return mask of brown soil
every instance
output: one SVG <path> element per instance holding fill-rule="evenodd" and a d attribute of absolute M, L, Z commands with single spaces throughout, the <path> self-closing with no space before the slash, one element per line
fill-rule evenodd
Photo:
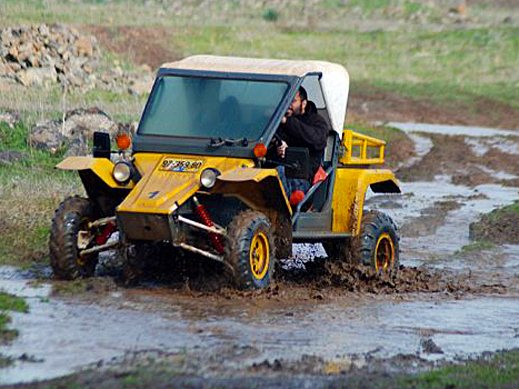
<path fill-rule="evenodd" d="M 176 60 L 180 58 L 179 54 L 175 53 L 159 43 L 172 36 L 172 31 L 165 28 L 155 27 L 140 27 L 130 26 L 116 27 L 94 26 L 86 26 L 85 29 L 95 36 L 103 47 L 108 50 L 121 55 L 130 61 L 139 65 L 147 65 L 154 69 L 158 68 L 163 63 Z"/>
<path fill-rule="evenodd" d="M 363 118 L 369 121 L 375 121 L 388 122 L 392 121 L 401 122 L 410 122 L 465 125 L 473 125 L 500 128 L 517 128 L 519 121 L 519 109 L 514 108 L 507 104 L 484 98 L 478 98 L 470 105 L 459 102 L 450 102 L 446 104 L 441 104 L 425 99 L 418 100 L 387 91 L 367 84 L 362 84 L 355 88 L 351 88 L 348 106 L 349 113 Z"/>
<path fill-rule="evenodd" d="M 515 157 L 496 148 L 491 148 L 481 157 L 474 154 L 471 148 L 465 141 L 465 136 L 429 135 L 433 142 L 433 149 L 417 163 L 409 167 L 400 168 L 397 172 L 397 176 L 404 181 L 417 181 L 421 180 L 432 181 L 436 175 L 450 175 L 454 184 L 466 185 L 471 187 L 486 183 L 504 183 L 508 180 L 502 180 L 485 171 L 484 166 L 495 171 L 519 175 L 519 161 Z"/>
<path fill-rule="evenodd" d="M 345 294 L 358 294 L 364 296 L 384 296 L 391 295 L 403 297 L 407 294 L 418 293 L 431 293 L 443 295 L 447 297 L 453 294 L 495 292 L 473 282 L 469 284 L 463 275 L 443 270 L 400 266 L 396 274 L 378 274 L 372 269 L 365 266 L 355 265 L 339 260 L 319 260 L 306 264 L 306 270 L 289 271 L 279 270 L 276 276 L 276 282 L 267 289 L 247 291 L 236 290 L 232 285 L 225 283 L 221 275 L 216 273 L 208 274 L 205 270 L 196 276 L 192 270 L 190 278 L 172 280 L 171 278 L 164 283 L 156 280 L 148 281 L 145 287 L 127 290 L 129 296 L 134 295 L 138 297 L 148 293 L 156 301 L 161 295 L 168 300 L 174 294 L 177 301 L 188 301 L 193 298 L 200 298 L 215 303 L 222 300 L 230 300 L 247 302 L 252 301 L 259 304 L 266 303 L 286 307 L 287 302 L 293 303 L 308 301 L 332 301 Z M 81 296 L 87 299 L 99 297 L 99 289 L 90 287 L 90 293 Z"/>
<path fill-rule="evenodd" d="M 400 235 L 407 237 L 415 237 L 431 235 L 442 225 L 448 212 L 460 208 L 461 204 L 452 200 L 442 201 L 435 203 L 432 207 L 424 209 L 419 217 L 406 219 L 405 224 L 403 224 L 400 230 Z"/>
<path fill-rule="evenodd" d="M 423 99 L 418 100 L 406 97 L 363 83 L 351 88 L 348 109 L 348 115 L 353 115 L 368 121 L 392 121 L 471 125 L 505 128 L 516 128 L 519 121 L 519 109 L 514 108 L 507 104 L 479 97 L 473 104 L 455 103 L 441 104 Z M 140 65 L 148 65 L 154 70 L 163 63 L 176 60 L 182 56 L 180 52 L 173 51 L 160 43 L 168 38 L 173 39 L 172 30 L 161 27 L 137 27 L 133 26 L 111 27 L 92 25 L 83 28 L 94 35 L 105 49 L 121 55 L 130 61 Z M 506 5 L 510 1 L 503 0 L 502 3 Z"/>

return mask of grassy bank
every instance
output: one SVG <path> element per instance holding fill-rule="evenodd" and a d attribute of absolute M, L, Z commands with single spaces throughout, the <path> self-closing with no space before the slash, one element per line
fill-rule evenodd
<path fill-rule="evenodd" d="M 495 244 L 519 244 L 519 202 L 517 201 L 512 204 L 492 211 L 492 212 L 482 215 L 478 221 L 471 224 L 469 229 L 471 239 L 478 241 L 484 241 L 491 242 Z"/>
<path fill-rule="evenodd" d="M 11 318 L 9 314 L 11 312 L 22 312 L 24 313 L 28 312 L 28 305 L 22 298 L 0 291 L 0 345 L 6 345 L 18 336 L 18 330 L 10 328 Z M 10 359 L 3 357 L 0 353 L 0 368 L 10 364 Z"/>
<path fill-rule="evenodd" d="M 54 210 L 66 194 L 83 193 L 77 174 L 54 170 L 54 165 L 61 159 L 62 155 L 53 156 L 47 153 L 29 148 L 27 144 L 28 127 L 21 122 L 12 129 L 4 123 L 0 123 L 0 152 L 7 150 L 21 153 L 21 160 L 0 164 L 0 263 L 22 266 L 27 266 L 34 262 L 47 262 L 47 244 L 51 218 Z"/>
<path fill-rule="evenodd" d="M 146 39 L 146 44 L 156 48 L 164 61 L 198 53 L 283 58 L 320 59 L 342 63 L 349 69 L 352 83 L 352 96 L 371 86 L 412 98 L 425 99 L 442 105 L 467 104 L 484 99 L 519 109 L 519 74 L 516 69 L 519 58 L 519 8 L 505 7 L 493 2 L 471 2 L 467 14 L 459 15 L 448 13 L 453 2 L 441 1 L 424 3 L 406 0 L 322 1 L 309 5 L 303 1 L 288 3 L 269 1 L 260 3 L 246 0 L 229 2 L 175 2 L 86 0 L 77 2 L 61 0 L 6 0 L 0 3 L 0 27 L 47 22 L 67 23 L 82 29 L 98 26 L 111 28 L 115 47 L 119 41 L 123 54 L 117 55 L 105 51 L 104 60 L 108 67 L 113 59 L 128 65 L 142 47 L 143 42 L 124 40 L 122 28 L 129 27 L 136 35 L 157 29 L 160 39 Z M 14 86 L 12 92 L 0 99 L 0 108 L 21 109 L 29 111 L 62 112 L 64 104 L 72 107 L 98 105 L 114 115 L 137 119 L 144 99 L 106 91 L 93 91 L 86 94 L 71 91 L 65 100 L 58 90 L 23 93 Z"/>
<path fill-rule="evenodd" d="M 492 355 L 480 357 L 476 360 L 468 362 L 462 365 L 452 365 L 448 366 L 415 376 L 408 376 L 398 380 L 398 386 L 404 388 L 428 389 L 443 388 L 471 389 L 486 388 L 513 388 L 519 386 L 519 351 L 515 350 L 508 352 L 502 352 Z"/>
<path fill-rule="evenodd" d="M 307 385 L 311 383 L 315 388 L 334 388 L 355 389 L 369 387 L 375 389 L 389 388 L 416 389 L 474 389 L 493 388 L 497 389 L 514 388 L 519 384 L 519 351 L 501 352 L 454 365 L 447 365 L 427 372 L 416 374 L 398 373 L 394 374 L 374 373 L 363 370 L 335 375 L 288 375 L 282 371 L 270 374 L 238 376 L 204 378 L 185 374 L 175 365 L 186 363 L 185 356 L 172 357 L 168 363 L 159 362 L 149 363 L 144 367 L 113 371 L 88 371 L 53 380 L 18 386 L 20 388 L 61 388 L 65 387 L 92 388 L 169 388 L 202 387 L 209 389 L 216 388 L 267 388 L 271 387 L 300 388 L 303 382 Z"/>

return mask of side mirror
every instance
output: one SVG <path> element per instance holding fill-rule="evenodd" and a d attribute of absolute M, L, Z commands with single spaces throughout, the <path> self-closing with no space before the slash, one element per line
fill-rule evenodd
<path fill-rule="evenodd" d="M 111 150 L 110 137 L 109 133 L 99 132 L 94 132 L 93 137 L 93 158 L 105 158 L 110 159 Z"/>
<path fill-rule="evenodd" d="M 284 163 L 285 167 L 285 171 L 287 178 L 307 179 L 310 173 L 310 161 L 309 152 L 308 148 L 298 147 L 289 147 L 286 149 Z"/>

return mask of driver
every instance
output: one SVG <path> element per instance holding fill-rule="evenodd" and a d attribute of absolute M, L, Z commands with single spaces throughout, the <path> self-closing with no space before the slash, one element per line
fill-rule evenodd
<path fill-rule="evenodd" d="M 310 160 L 310 175 L 305 179 L 287 179 L 282 166 L 278 170 L 286 192 L 290 197 L 291 204 L 295 205 L 302 200 L 304 194 L 310 187 L 313 177 L 320 167 L 329 131 L 329 127 L 325 120 L 317 113 L 317 109 L 314 103 L 308 100 L 307 93 L 303 87 L 300 87 L 284 117 L 282 119 L 277 134 L 282 139 L 276 150 L 279 157 L 284 159 L 287 147 L 303 147 L 308 148 Z"/>

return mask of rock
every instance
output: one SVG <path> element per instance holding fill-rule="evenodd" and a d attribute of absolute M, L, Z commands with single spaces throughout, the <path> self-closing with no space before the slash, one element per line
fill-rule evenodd
<path fill-rule="evenodd" d="M 135 95 L 141 95 L 149 92 L 153 81 L 150 67 L 143 67 L 132 73 L 124 70 L 118 61 L 114 61 L 114 66 L 105 72 L 100 73 L 100 51 L 95 37 L 90 35 L 84 35 L 74 29 L 67 26 L 58 24 L 52 25 L 41 24 L 37 25 L 0 29 L 0 78 L 8 77 L 28 87 L 50 83 L 58 83 L 64 88 L 76 88 L 84 91 L 93 88 L 100 88 L 118 92 L 125 91 Z"/>
<path fill-rule="evenodd" d="M 17 50 L 18 52 L 17 60 L 20 62 L 25 61 L 30 57 L 33 55 L 33 47 L 32 43 L 28 42 L 23 44 L 19 46 Z"/>
<path fill-rule="evenodd" d="M 56 82 L 57 78 L 57 73 L 54 67 L 46 67 L 44 68 L 30 68 L 23 70 L 19 71 L 16 76 L 18 81 L 25 86 L 39 86 L 47 84 Z"/>
<path fill-rule="evenodd" d="M 424 353 L 429 354 L 442 354 L 444 353 L 442 349 L 437 345 L 435 343 L 431 338 L 427 338 L 425 339 L 421 339 L 420 343 Z"/>
<path fill-rule="evenodd" d="M 53 120 L 51 121 L 39 123 L 32 129 L 29 138 L 29 142 L 31 146 L 40 150 L 48 151 L 52 154 L 56 153 L 64 147 L 65 143 L 65 137 L 61 133 L 61 120 Z"/>
<path fill-rule="evenodd" d="M 118 131 L 119 125 L 115 122 L 104 112 L 99 109 L 94 107 L 89 109 L 77 109 L 70 111 L 65 114 L 65 121 L 59 120 L 51 120 L 43 122 L 39 122 L 31 131 L 29 141 L 31 146 L 41 150 L 45 150 L 53 154 L 67 147 L 66 155 L 85 155 L 89 153 L 87 140 L 92 139 L 94 131 L 103 131 L 113 134 Z"/>
<path fill-rule="evenodd" d="M 19 59 L 19 52 L 17 47 L 12 47 L 9 49 L 8 56 L 10 59 L 14 59 L 14 61 L 18 61 Z"/>
<path fill-rule="evenodd" d="M 20 116 L 18 113 L 6 112 L 0 112 L 0 122 L 3 122 L 7 124 L 10 128 L 14 128 L 14 125 L 20 121 Z"/>
<path fill-rule="evenodd" d="M 0 60 L 0 74 L 3 75 L 7 75 L 11 73 L 11 70 L 9 66 L 5 63 Z"/>
<path fill-rule="evenodd" d="M 94 52 L 92 40 L 92 38 L 83 36 L 80 36 L 76 41 L 74 45 L 76 51 L 76 55 L 89 57 L 93 56 Z"/>
<path fill-rule="evenodd" d="M 25 159 L 27 156 L 27 154 L 23 152 L 16 151 L 12 151 L 8 150 L 9 151 L 4 151 L 0 152 L 0 164 L 9 164 Z"/>
<path fill-rule="evenodd" d="M 460 19 L 458 20 L 463 20 L 467 18 L 468 14 L 468 9 L 466 0 L 461 0 L 456 2 L 458 3 L 449 8 L 449 15 L 452 16 L 457 17 Z"/>
<path fill-rule="evenodd" d="M 80 126 L 76 126 L 71 131 L 71 136 L 68 141 L 67 150 L 64 157 L 73 156 L 81 156 L 88 155 L 90 151 L 88 147 L 86 136 L 89 132 L 89 129 Z"/>
<path fill-rule="evenodd" d="M 63 135 L 69 138 L 78 134 L 74 134 L 74 129 L 80 128 L 87 139 L 91 139 L 94 131 L 103 131 L 113 134 L 117 131 L 118 127 L 117 123 L 112 120 L 108 114 L 96 107 L 86 109 L 77 109 L 67 112 L 65 116 L 65 122 L 63 126 Z"/>

